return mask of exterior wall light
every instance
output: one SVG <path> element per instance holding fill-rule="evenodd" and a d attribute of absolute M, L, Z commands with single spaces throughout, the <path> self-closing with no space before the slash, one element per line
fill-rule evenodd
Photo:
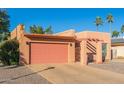
<path fill-rule="evenodd" d="M 70 46 L 72 46 L 72 43 L 70 43 Z"/>

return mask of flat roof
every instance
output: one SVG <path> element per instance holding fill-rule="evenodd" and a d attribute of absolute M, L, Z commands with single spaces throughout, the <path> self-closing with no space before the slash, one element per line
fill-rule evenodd
<path fill-rule="evenodd" d="M 80 31 L 75 33 L 85 33 L 83 32 L 87 33 L 85 32 L 90 33 L 98 33 L 107 34 L 111 34 L 107 32 L 105 32 L 93 31 L 87 30 L 83 30 L 85 31 Z"/>
<path fill-rule="evenodd" d="M 70 40 L 75 40 L 75 37 L 73 36 L 61 36 L 48 34 L 24 34 L 24 36 L 31 38 L 40 38 L 53 39 L 57 39 Z"/>
<path fill-rule="evenodd" d="M 124 43 L 124 38 L 112 38 L 111 41 L 113 43 Z"/>
<path fill-rule="evenodd" d="M 112 38 L 111 40 L 112 44 L 110 44 L 114 47 L 115 46 L 124 46 L 124 38 Z"/>

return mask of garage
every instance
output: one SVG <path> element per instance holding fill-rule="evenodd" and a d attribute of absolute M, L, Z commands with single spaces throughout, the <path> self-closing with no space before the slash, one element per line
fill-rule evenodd
<path fill-rule="evenodd" d="M 36 43 L 31 43 L 30 46 L 30 64 L 40 64 L 55 63 L 67 63 L 68 61 L 68 43 L 45 43 L 41 42 L 43 43 L 39 42 L 40 43 L 36 42 L 38 43 L 34 42 Z"/>

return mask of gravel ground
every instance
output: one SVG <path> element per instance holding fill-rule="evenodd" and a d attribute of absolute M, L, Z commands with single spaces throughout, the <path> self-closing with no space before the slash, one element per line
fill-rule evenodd
<path fill-rule="evenodd" d="M 102 69 L 107 70 L 114 72 L 115 72 L 119 73 L 124 74 L 124 62 L 111 62 L 109 63 L 105 64 L 107 63 L 101 64 L 89 64 L 89 66 Z"/>
<path fill-rule="evenodd" d="M 41 71 L 34 72 L 30 70 L 30 69 L 25 66 L 18 66 L 20 67 L 14 66 L 4 66 L 0 65 L 0 83 L 5 84 L 47 84 L 51 83 L 39 75 L 38 74 L 39 72 L 43 72 Z"/>

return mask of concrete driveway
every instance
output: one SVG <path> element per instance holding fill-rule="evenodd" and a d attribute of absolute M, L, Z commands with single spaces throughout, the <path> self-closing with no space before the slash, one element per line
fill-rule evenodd
<path fill-rule="evenodd" d="M 112 62 L 101 64 L 89 64 L 89 66 L 96 68 L 97 68 L 110 71 L 122 74 L 124 74 L 124 62 L 119 62 L 115 61 L 117 62 L 113 61 L 115 62 L 112 61 Z"/>
<path fill-rule="evenodd" d="M 37 72 L 42 70 L 42 72 L 37 73 L 52 83 L 57 84 L 86 84 L 90 83 L 90 84 L 107 83 L 109 84 L 114 83 L 124 83 L 124 74 L 122 74 L 114 72 L 108 70 L 104 70 L 102 69 L 96 68 L 89 66 L 84 66 L 80 64 L 48 64 L 50 65 L 46 64 L 48 65 L 32 65 L 28 66 L 32 71 Z"/>

